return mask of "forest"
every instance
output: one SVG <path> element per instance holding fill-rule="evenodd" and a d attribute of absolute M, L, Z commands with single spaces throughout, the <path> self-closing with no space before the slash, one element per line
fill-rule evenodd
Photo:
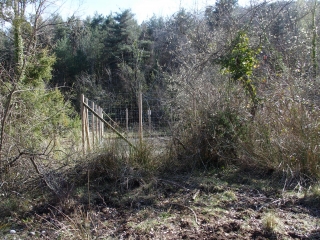
<path fill-rule="evenodd" d="M 58 1 L 40 0 L 0 0 L 0 238 L 7 239 L 320 239 L 320 87 L 319 46 L 320 4 L 318 0 L 286 0 L 254 2 L 244 8 L 235 0 L 219 0 L 203 9 L 181 9 L 169 17 L 154 16 L 138 24 L 133 11 L 127 9 L 104 16 L 98 12 L 93 16 L 79 17 L 75 15 L 65 18 L 59 14 L 59 10 L 48 13 Z M 138 106 L 139 92 L 143 94 L 144 101 L 148 103 L 143 111 L 150 109 L 160 123 L 157 127 L 166 129 L 166 136 L 154 141 L 150 138 L 138 141 L 134 148 L 124 147 L 122 142 L 105 129 L 105 142 L 84 152 L 82 143 L 80 98 L 82 94 L 103 108 L 119 108 L 123 104 Z M 138 117 L 132 117 L 133 125 L 138 123 Z"/>

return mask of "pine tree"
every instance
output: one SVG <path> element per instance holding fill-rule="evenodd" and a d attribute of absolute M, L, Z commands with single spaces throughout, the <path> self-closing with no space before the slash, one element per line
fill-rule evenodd
<path fill-rule="evenodd" d="M 232 13 L 236 6 L 238 1 L 236 0 L 220 0 L 216 2 L 214 6 L 208 6 L 205 11 L 205 15 L 207 23 L 211 29 L 211 30 L 217 27 L 222 27 L 226 28 L 227 27 L 231 24 L 232 20 Z"/>

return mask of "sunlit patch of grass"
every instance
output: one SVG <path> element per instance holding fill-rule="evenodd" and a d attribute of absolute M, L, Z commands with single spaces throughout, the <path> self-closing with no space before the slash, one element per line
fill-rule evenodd
<path fill-rule="evenodd" d="M 281 227 L 281 222 L 279 218 L 277 217 L 275 213 L 271 212 L 267 213 L 266 213 L 262 219 L 262 228 L 268 233 L 274 234 L 275 233 L 279 231 L 280 231 Z"/>
<path fill-rule="evenodd" d="M 173 215 L 169 212 L 164 212 L 160 213 L 160 218 L 163 219 L 167 219 L 171 217 Z"/>
<path fill-rule="evenodd" d="M 154 230 L 162 224 L 158 219 L 155 219 L 149 218 L 137 224 L 132 224 L 132 227 L 135 229 L 145 232 L 149 232 Z"/>
<path fill-rule="evenodd" d="M 236 192 L 230 191 L 232 190 L 229 190 L 218 193 L 202 194 L 197 197 L 194 202 L 197 207 L 199 212 L 204 215 L 215 216 L 215 217 L 220 216 L 222 216 L 226 214 L 227 210 L 221 207 L 222 202 L 226 202 L 235 201 L 238 199 L 235 193 Z"/>
<path fill-rule="evenodd" d="M 304 197 L 306 195 L 302 192 L 293 190 L 287 190 L 282 192 L 282 196 L 283 198 L 292 199 L 297 198 L 299 199 Z"/>
<path fill-rule="evenodd" d="M 172 217 L 172 214 L 168 212 L 163 212 L 158 215 L 160 216 L 158 216 L 151 211 L 147 209 L 145 209 L 140 211 L 128 222 L 128 226 L 136 230 L 148 233 L 151 231 L 155 231 L 161 226 L 168 224 L 169 219 Z"/>
<path fill-rule="evenodd" d="M 200 213 L 204 215 L 215 216 L 215 217 L 224 215 L 226 212 L 226 210 L 220 207 L 217 206 L 219 205 L 212 206 L 214 205 L 206 205 L 208 206 L 201 207 L 199 210 Z"/>
<path fill-rule="evenodd" d="M 228 190 L 224 192 L 219 196 L 221 196 L 221 200 L 224 201 L 237 201 L 237 199 L 238 199 L 236 195 L 233 191 L 229 190 Z"/>
<path fill-rule="evenodd" d="M 207 208 L 213 208 L 219 205 L 221 201 L 219 195 L 215 194 L 204 194 L 206 195 L 202 195 L 195 199 L 195 204 L 197 204 L 201 206 L 203 205 Z"/>

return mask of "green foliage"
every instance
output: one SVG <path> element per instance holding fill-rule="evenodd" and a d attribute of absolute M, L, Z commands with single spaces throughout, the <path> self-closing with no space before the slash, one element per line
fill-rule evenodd
<path fill-rule="evenodd" d="M 222 73 L 231 73 L 231 80 L 234 82 L 239 82 L 250 97 L 252 101 L 255 105 L 258 101 L 255 85 L 252 82 L 251 77 L 254 69 L 258 63 L 256 56 L 261 50 L 254 50 L 250 47 L 249 43 L 249 39 L 246 33 L 242 32 L 239 32 L 236 37 L 231 43 L 231 50 L 221 61 Z"/>
<path fill-rule="evenodd" d="M 47 81 L 51 79 L 52 75 L 53 66 L 56 60 L 55 56 L 50 54 L 48 50 L 46 49 L 42 49 L 34 56 L 28 61 L 26 69 L 26 76 L 24 82 L 25 85 L 30 85 L 35 87 L 39 85 L 45 81 Z"/>
<path fill-rule="evenodd" d="M 1 118 L 0 167 L 4 166 L 4 159 L 8 160 L 12 158 L 17 160 L 24 155 L 33 154 L 48 154 L 47 150 L 51 142 L 57 143 L 58 135 L 65 137 L 69 131 L 78 127 L 78 121 L 69 103 L 65 101 L 63 96 L 58 89 L 50 90 L 47 89 L 46 83 L 52 76 L 52 71 L 53 65 L 56 59 L 48 49 L 44 48 L 38 43 L 38 39 L 44 36 L 39 33 L 38 24 L 33 25 L 29 22 L 37 18 L 41 22 L 40 14 L 46 6 L 46 0 L 38 6 L 36 1 L 17 1 L 9 2 L 3 3 L 5 7 L 13 13 L 5 19 L 11 24 L 13 37 L 12 43 L 13 49 L 12 53 L 13 59 L 11 64 L 1 65 L 1 80 L 5 86 L 1 91 L 6 97 L 0 99 L 0 106 L 4 106 L 2 110 L 5 114 Z M 39 7 L 35 16 L 28 19 L 25 15 L 25 9 L 33 4 L 35 7 Z M 57 150 L 52 146 L 51 150 Z"/>
<path fill-rule="evenodd" d="M 209 26 L 211 30 L 220 26 L 222 26 L 226 28 L 229 28 L 229 21 L 232 16 L 232 11 L 236 8 L 238 0 L 220 0 L 216 1 L 215 6 L 207 6 L 205 11 L 205 15 L 207 23 Z"/>
<path fill-rule="evenodd" d="M 231 109 L 226 109 L 210 116 L 209 117 L 209 128 L 212 133 L 213 131 L 213 134 L 215 138 L 224 139 L 228 144 L 225 145 L 230 146 L 231 146 L 235 144 L 236 140 L 236 138 L 243 136 L 246 132 L 246 128 L 244 123 L 241 119 L 239 113 Z M 234 144 L 229 144 L 232 143 Z"/>
<path fill-rule="evenodd" d="M 238 150 L 240 140 L 245 139 L 247 134 L 247 123 L 236 109 L 227 108 L 225 109 L 220 109 L 217 113 L 213 113 L 210 109 L 205 109 L 201 114 L 199 123 L 191 122 L 189 127 L 184 121 L 185 125 L 181 126 L 180 125 L 181 133 L 176 133 L 174 142 L 178 153 L 179 168 L 185 168 L 189 170 L 199 169 L 222 168 L 232 163 L 239 157 Z"/>
<path fill-rule="evenodd" d="M 234 110 L 228 108 L 223 111 L 220 111 L 215 114 L 209 114 L 208 121 L 206 126 L 207 136 L 206 140 L 208 149 L 206 149 L 207 155 L 214 153 L 220 156 L 220 161 L 223 162 L 223 158 L 229 159 L 236 158 L 237 156 L 238 143 L 239 139 L 244 138 L 246 134 L 246 123 L 241 118 L 239 113 Z"/>
<path fill-rule="evenodd" d="M 34 152 L 41 151 L 45 144 L 53 140 L 69 136 L 76 129 L 80 132 L 80 122 L 70 104 L 64 100 L 64 97 L 58 89 L 50 90 L 51 91 L 39 88 L 31 91 L 24 91 L 16 98 L 15 113 L 16 118 L 12 120 L 9 133 L 13 139 L 20 139 L 20 147 L 29 151 Z"/>

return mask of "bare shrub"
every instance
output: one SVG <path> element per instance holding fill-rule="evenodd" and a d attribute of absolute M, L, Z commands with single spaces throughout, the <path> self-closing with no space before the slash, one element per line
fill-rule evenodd
<path fill-rule="evenodd" d="M 278 79 L 278 83 L 273 88 L 268 91 L 268 95 L 264 101 L 263 106 L 250 126 L 250 132 L 247 139 L 242 143 L 244 157 L 263 166 L 275 169 L 279 169 L 287 171 L 291 177 L 302 176 L 302 175 L 314 178 L 319 178 L 320 151 L 319 146 L 320 139 L 319 130 L 319 113 L 317 105 L 311 104 L 310 99 L 304 98 L 306 95 L 305 89 L 294 83 L 283 84 L 284 79 Z"/>

